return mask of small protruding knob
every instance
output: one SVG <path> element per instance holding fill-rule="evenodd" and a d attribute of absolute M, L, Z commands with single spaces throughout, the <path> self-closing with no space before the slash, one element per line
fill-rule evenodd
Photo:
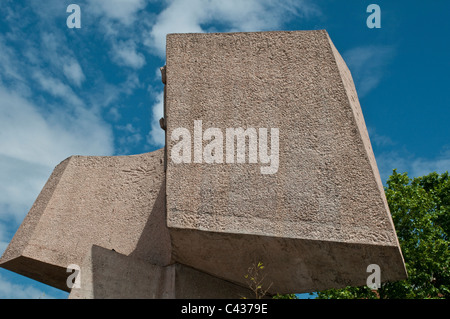
<path fill-rule="evenodd" d="M 166 84 L 166 66 L 164 66 L 160 68 L 162 80 L 162 83 Z"/>

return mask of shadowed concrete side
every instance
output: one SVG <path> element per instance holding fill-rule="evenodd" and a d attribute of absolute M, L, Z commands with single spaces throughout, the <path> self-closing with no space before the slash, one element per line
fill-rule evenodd
<path fill-rule="evenodd" d="M 152 264 L 146 261 L 128 256 L 94 245 L 84 259 L 80 271 L 80 288 L 73 288 L 70 294 L 69 299 L 112 299 L 116 298 L 125 299 L 139 299 L 143 298 L 154 299 L 170 299 L 177 298 L 186 299 L 231 298 L 236 299 L 244 297 L 251 297 L 252 292 L 248 289 L 177 263 L 163 267 Z"/>

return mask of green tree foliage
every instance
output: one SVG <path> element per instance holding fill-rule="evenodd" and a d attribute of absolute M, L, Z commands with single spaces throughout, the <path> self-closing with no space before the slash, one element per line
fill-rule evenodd
<path fill-rule="evenodd" d="M 434 172 L 428 175 L 411 179 L 406 173 L 400 174 L 395 169 L 387 182 L 385 192 L 405 262 L 408 275 L 408 279 L 403 281 L 383 283 L 380 289 L 375 292 L 366 287 L 349 287 L 342 289 L 335 289 L 319 292 L 317 298 L 323 299 L 332 298 L 444 298 L 450 298 L 450 250 L 449 246 L 450 224 L 450 181 L 448 171 L 440 175 Z"/>

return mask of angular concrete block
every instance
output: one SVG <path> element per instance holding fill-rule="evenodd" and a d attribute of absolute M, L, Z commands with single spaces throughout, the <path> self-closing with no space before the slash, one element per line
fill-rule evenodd
<path fill-rule="evenodd" d="M 376 263 L 381 267 L 381 281 L 394 281 L 407 277 L 404 264 L 355 88 L 348 68 L 325 31 L 268 32 L 215 34 L 171 34 L 167 36 L 166 79 L 166 141 L 168 158 L 166 177 L 167 201 L 167 223 L 170 230 L 174 260 L 231 281 L 243 283 L 243 276 L 251 263 L 261 261 L 267 265 L 267 280 L 273 282 L 272 292 L 286 293 L 311 291 L 348 285 L 366 285 L 367 265 Z M 242 134 L 236 139 L 232 134 L 237 128 Z"/>
<path fill-rule="evenodd" d="M 253 263 L 264 262 L 265 285 L 271 285 L 270 293 L 295 293 L 366 284 L 368 265 L 377 263 L 381 270 L 381 281 L 395 281 L 406 277 L 406 271 L 354 85 L 349 70 L 325 31 L 297 31 L 217 34 L 174 34 L 167 37 L 167 65 L 163 72 L 165 87 L 165 118 L 161 123 L 166 132 L 166 149 L 134 156 L 104 157 L 73 156 L 57 166 L 0 261 L 0 266 L 64 290 L 69 290 L 66 284 L 68 264 L 79 264 L 90 275 L 84 278 L 86 287 L 72 292 L 71 297 L 111 298 L 115 297 L 160 298 L 234 297 L 235 293 L 246 289 L 245 274 Z"/>
<path fill-rule="evenodd" d="M 79 276 L 79 288 L 75 287 L 70 292 L 69 299 L 156 299 L 172 299 L 176 298 L 187 299 L 214 299 L 251 297 L 252 292 L 248 289 L 179 264 L 174 264 L 162 267 L 134 257 L 128 256 L 97 246 L 93 246 L 80 265 Z"/>
<path fill-rule="evenodd" d="M 71 264 L 80 264 L 91 245 L 100 245 L 108 249 L 113 249 L 119 253 L 139 258 L 157 265 L 167 265 L 171 260 L 170 238 L 166 227 L 165 214 L 165 193 L 164 154 L 162 149 L 151 153 L 128 156 L 106 157 L 73 156 L 60 163 L 55 169 L 0 260 L 1 267 L 5 268 L 66 291 L 67 266 Z"/>

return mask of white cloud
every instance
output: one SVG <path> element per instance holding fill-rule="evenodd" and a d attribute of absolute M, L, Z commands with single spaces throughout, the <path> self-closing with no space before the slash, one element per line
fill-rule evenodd
<path fill-rule="evenodd" d="M 134 69 L 140 69 L 146 63 L 145 58 L 142 54 L 137 52 L 136 43 L 131 40 L 126 41 L 120 41 L 117 43 L 113 43 L 112 47 L 112 51 L 113 59 L 118 65 L 126 66 L 130 67 Z"/>
<path fill-rule="evenodd" d="M 427 175 L 432 172 L 443 173 L 446 171 L 450 171 L 450 151 L 446 151 L 448 152 L 443 152 L 440 156 L 434 159 L 430 159 L 418 158 L 412 162 L 411 167 L 412 176 L 420 176 Z"/>
<path fill-rule="evenodd" d="M 394 146 L 395 144 L 390 137 L 385 135 L 381 134 L 378 133 L 375 128 L 371 127 L 367 127 L 371 142 L 377 147 L 381 147 Z"/>
<path fill-rule="evenodd" d="M 133 72 L 128 74 L 127 79 L 120 85 L 121 91 L 125 94 L 129 95 L 133 93 L 133 91 L 137 88 L 141 88 L 142 86 L 139 79 L 137 72 Z"/>
<path fill-rule="evenodd" d="M 0 183 L 0 219 L 11 219 L 15 225 L 19 224 L 28 212 L 43 186 L 50 175 L 52 168 L 48 165 L 44 165 L 27 161 L 12 157 L 0 155 L 0 179 L 3 183 Z M 6 240 L 6 236 L 3 236 L 4 240 Z M 0 240 L 3 238 L 0 235 Z"/>
<path fill-rule="evenodd" d="M 86 96 L 86 102 L 87 104 L 96 106 L 98 108 L 106 108 L 110 107 L 116 103 L 117 103 L 120 97 L 121 90 L 115 85 L 109 83 L 103 79 L 98 79 L 93 85 L 95 88 L 95 90 L 91 91 Z"/>
<path fill-rule="evenodd" d="M 118 140 L 120 147 L 119 145 L 118 153 L 123 155 L 130 154 L 130 148 L 136 146 L 142 139 L 142 135 L 140 134 L 140 130 L 132 125 L 131 123 L 127 123 L 126 125 L 119 125 L 115 128 L 123 132 L 119 138 Z"/>
<path fill-rule="evenodd" d="M 146 5 L 146 0 L 89 0 L 87 10 L 94 14 L 103 16 L 109 19 L 118 21 L 123 24 L 128 25 L 132 24 L 136 18 L 136 13 L 140 10 L 144 9 Z"/>
<path fill-rule="evenodd" d="M 106 116 L 114 122 L 116 122 L 120 120 L 121 119 L 121 115 L 117 107 L 113 106 L 114 107 L 110 107 Z"/>
<path fill-rule="evenodd" d="M 66 62 L 63 66 L 63 71 L 67 79 L 77 86 L 78 87 L 80 87 L 82 83 L 85 79 L 85 76 L 80 65 L 79 64 L 75 59 L 70 59 L 70 60 Z"/>
<path fill-rule="evenodd" d="M 374 151 L 378 167 L 382 181 L 384 184 L 395 168 L 400 173 L 407 172 L 409 177 L 416 177 L 426 175 L 432 172 L 442 173 L 450 169 L 450 146 L 444 146 L 439 155 L 433 158 L 426 158 L 417 156 L 411 152 L 399 143 L 393 140 L 387 135 L 380 134 L 372 127 L 368 127 L 371 142 L 374 147 Z"/>
<path fill-rule="evenodd" d="M 0 239 L 0 254 L 1 256 L 6 249 L 9 243 L 4 241 L 1 241 Z"/>
<path fill-rule="evenodd" d="M 378 169 L 380 174 L 381 180 L 384 184 L 392 173 L 393 169 L 398 169 L 398 172 L 403 172 L 409 170 L 408 162 L 410 159 L 400 155 L 398 151 L 386 151 L 380 152 L 375 154 Z"/>
<path fill-rule="evenodd" d="M 138 132 L 138 130 L 130 123 L 125 124 L 127 125 L 120 126 L 120 125 L 117 127 L 118 129 L 126 132 L 129 133 L 133 134 Z"/>
<path fill-rule="evenodd" d="M 156 101 L 152 108 L 151 128 L 149 133 L 147 136 L 147 141 L 152 145 L 160 147 L 165 145 L 165 131 L 161 129 L 159 122 L 160 118 L 164 117 L 164 96 L 163 91 L 157 95 L 155 101 Z"/>
<path fill-rule="evenodd" d="M 145 42 L 157 55 L 164 58 L 165 50 L 165 38 L 167 33 L 184 33 L 214 31 L 211 27 L 212 23 L 217 23 L 222 26 L 226 26 L 226 31 L 259 31 L 280 28 L 284 22 L 293 17 L 309 17 L 315 15 L 320 15 L 319 9 L 309 2 L 305 1 L 245 0 L 230 0 L 226 1 L 218 0 L 194 0 L 190 1 L 180 0 L 173 0 L 171 1 L 166 1 L 167 6 L 157 17 L 148 37 Z"/>
<path fill-rule="evenodd" d="M 34 201 L 52 170 L 59 162 L 72 155 L 111 155 L 113 151 L 113 146 L 111 128 L 107 125 L 92 111 L 81 107 L 74 108 L 69 114 L 66 109 L 58 109 L 54 107 L 43 112 L 41 108 L 12 91 L 7 90 L 0 86 L 0 146 L 0 175 L 2 183 L 0 185 L 0 215 L 11 215 L 18 220 L 24 217 Z"/>
<path fill-rule="evenodd" d="M 343 57 L 352 74 L 359 97 L 363 97 L 376 87 L 380 82 L 386 71 L 386 67 L 395 53 L 395 49 L 391 46 L 373 45 L 369 45 L 367 46 L 360 46 L 344 52 Z"/>
<path fill-rule="evenodd" d="M 164 56 L 165 52 L 165 34 L 178 32 L 191 33 L 204 32 L 199 24 L 204 21 L 207 16 L 207 8 L 201 8 L 204 1 L 200 0 L 193 0 L 189 2 L 176 0 L 171 2 L 167 8 L 158 15 L 156 23 L 153 26 L 147 44 L 156 50 L 156 53 L 161 56 Z"/>
<path fill-rule="evenodd" d="M 436 172 L 440 174 L 450 170 L 450 151 L 445 151 L 435 158 L 429 158 L 417 157 L 404 150 L 398 149 L 400 150 L 384 151 L 376 155 L 376 159 L 382 181 L 385 183 L 388 178 L 392 173 L 393 169 L 397 169 L 399 173 L 407 172 L 409 177 L 417 177 L 427 175 L 432 172 Z"/>
<path fill-rule="evenodd" d="M 13 234 L 29 210 L 56 165 L 70 155 L 113 155 L 115 151 L 112 126 L 104 122 L 101 116 L 107 107 L 120 107 L 122 94 L 131 94 L 140 84 L 138 75 L 131 76 L 137 68 L 145 65 L 145 58 L 138 51 L 138 30 L 127 35 L 128 30 L 135 30 L 139 10 L 145 7 L 147 1 L 139 0 L 120 1 L 116 0 L 101 1 L 97 0 L 89 1 L 101 16 L 95 21 L 106 20 L 111 27 L 124 26 L 121 32 L 123 42 L 105 36 L 106 40 L 117 45 L 117 56 L 122 64 L 133 68 L 124 70 L 131 73 L 122 84 L 113 84 L 122 74 L 108 81 L 104 79 L 97 60 L 88 60 L 95 57 L 88 54 L 98 54 L 88 45 L 83 47 L 77 39 L 88 26 L 88 5 L 82 4 L 82 29 L 75 33 L 65 29 L 66 4 L 58 0 L 49 0 L 44 5 L 30 1 L 6 5 L 8 14 L 5 28 L 11 31 L 0 35 L 0 226 L 0 254 L 4 251 Z M 0 274 L 0 298 L 38 298 L 47 297 L 38 289 L 26 284 L 19 284 Z M 142 139 L 137 129 L 128 136 L 127 142 L 136 143 Z M 103 35 L 101 31 L 89 35 Z M 118 118 L 120 114 L 111 113 Z M 83 91 L 77 90 L 83 85 Z M 111 47 L 106 47 L 104 54 Z"/>
<path fill-rule="evenodd" d="M 0 274 L 0 299 L 53 299 L 53 297 L 45 294 L 44 292 L 32 286 L 26 285 L 28 286 L 12 283 L 2 276 Z"/>
<path fill-rule="evenodd" d="M 0 81 L 2 78 L 11 78 L 17 80 L 23 80 L 23 78 L 19 71 L 17 67 L 12 61 L 15 54 L 12 49 L 5 45 L 3 40 L 0 36 Z"/>
<path fill-rule="evenodd" d="M 75 106 L 81 106 L 84 104 L 80 98 L 74 93 L 71 87 L 65 84 L 58 79 L 51 77 L 52 76 L 42 74 L 40 71 L 35 71 L 32 76 L 37 80 L 40 85 L 42 89 L 46 91 L 55 97 L 59 98 Z"/>
<path fill-rule="evenodd" d="M 35 69 L 32 76 L 39 81 L 43 88 L 51 93 L 65 91 L 63 94 L 67 94 L 70 90 L 68 83 L 80 87 L 86 78 L 82 68 L 70 46 L 65 41 L 65 35 L 61 32 L 56 31 L 50 32 L 41 32 L 37 38 L 40 38 L 39 50 L 35 48 L 36 43 L 31 40 L 27 40 L 23 54 Z M 32 66 L 25 64 L 26 69 Z M 66 79 L 67 84 L 60 81 Z M 45 55 L 40 54 L 40 52 L 45 52 Z M 15 64 L 21 63 L 16 60 Z M 42 72 L 45 68 L 45 74 Z M 52 89 L 53 85 L 56 88 Z"/>
<path fill-rule="evenodd" d="M 10 236 L 8 236 L 5 225 L 1 223 L 0 224 L 0 256 L 4 254 L 3 253 L 6 249 L 9 243 L 5 240 L 8 240 Z"/>
<path fill-rule="evenodd" d="M 120 66 L 130 67 L 136 70 L 144 66 L 146 62 L 144 55 L 138 51 L 137 45 L 140 41 L 142 30 L 141 22 L 138 18 L 140 13 L 142 18 L 147 19 L 148 14 L 143 10 L 147 4 L 145 0 L 88 0 L 86 9 L 85 11 L 96 20 L 102 30 L 104 36 L 109 42 L 111 46 L 110 54 L 112 61 Z"/>

